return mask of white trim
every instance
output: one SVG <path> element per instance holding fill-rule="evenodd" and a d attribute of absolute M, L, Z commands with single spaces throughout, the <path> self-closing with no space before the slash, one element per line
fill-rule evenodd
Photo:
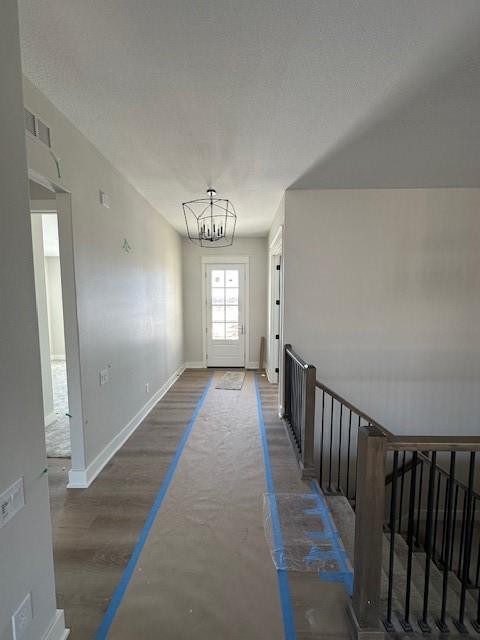
<path fill-rule="evenodd" d="M 66 640 L 70 634 L 70 630 L 65 628 L 64 611 L 57 609 L 52 623 L 46 633 L 43 637 L 43 640 Z"/>
<path fill-rule="evenodd" d="M 54 423 L 57 419 L 57 415 L 56 415 L 55 411 L 54 411 L 44 417 L 46 418 L 44 420 L 45 427 L 47 427 Z"/>
<path fill-rule="evenodd" d="M 250 258 L 249 256 L 233 256 L 227 255 L 209 256 L 201 255 L 201 264 L 227 264 L 231 263 L 236 264 L 249 264 Z"/>
<path fill-rule="evenodd" d="M 205 368 L 204 363 L 201 361 L 193 361 L 189 362 L 186 362 L 185 365 L 185 369 L 200 369 Z"/>
<path fill-rule="evenodd" d="M 65 361 L 66 359 L 66 355 L 64 354 L 51 354 L 50 358 L 52 362 L 53 361 Z"/>
<path fill-rule="evenodd" d="M 270 244 L 269 249 L 272 254 L 280 253 L 282 252 L 283 236 L 283 225 L 280 225 L 275 235 Z"/>
<path fill-rule="evenodd" d="M 258 369 L 259 367 L 259 361 L 250 361 L 249 363 L 248 361 L 245 368 L 248 369 Z"/>
<path fill-rule="evenodd" d="M 76 470 L 72 468 L 69 473 L 69 479 L 68 488 L 88 488 L 105 466 L 122 446 L 130 436 L 138 427 L 146 416 L 165 394 L 175 382 L 185 369 L 185 365 L 181 365 L 167 381 L 145 404 L 127 424 L 95 458 L 85 469 Z"/>
<path fill-rule="evenodd" d="M 201 258 L 202 301 L 202 346 L 203 368 L 207 368 L 207 350 L 206 329 L 207 325 L 206 304 L 206 290 L 205 286 L 206 278 L 206 269 L 208 264 L 245 264 L 245 289 L 244 293 L 245 313 L 245 359 L 244 361 L 245 365 L 249 362 L 250 350 L 249 340 L 250 322 L 249 304 L 250 268 L 250 256 L 224 256 L 220 255 L 216 256 L 203 256 Z"/>

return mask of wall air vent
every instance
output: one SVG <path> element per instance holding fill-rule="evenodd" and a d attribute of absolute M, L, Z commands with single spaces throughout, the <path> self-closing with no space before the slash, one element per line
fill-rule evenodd
<path fill-rule="evenodd" d="M 38 138 L 46 145 L 50 148 L 51 147 L 50 132 L 50 128 L 41 121 L 41 120 L 37 118 Z"/>
<path fill-rule="evenodd" d="M 34 136 L 38 135 L 37 134 L 36 127 L 36 119 L 34 115 L 29 110 L 25 108 L 24 113 L 25 111 L 25 129 Z"/>
<path fill-rule="evenodd" d="M 51 137 L 50 128 L 34 114 L 26 108 L 24 109 L 25 115 L 25 129 L 33 136 L 38 140 L 44 144 L 49 148 L 51 148 Z"/>

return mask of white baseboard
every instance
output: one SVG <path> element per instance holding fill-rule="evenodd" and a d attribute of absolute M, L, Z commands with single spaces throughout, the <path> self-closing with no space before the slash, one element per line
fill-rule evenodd
<path fill-rule="evenodd" d="M 64 611 L 62 610 L 56 610 L 56 612 L 52 623 L 46 633 L 43 637 L 43 640 L 66 640 L 70 634 L 70 630 L 65 628 Z"/>
<path fill-rule="evenodd" d="M 57 420 L 57 416 L 55 412 L 53 412 L 45 416 L 44 420 L 45 426 L 46 427 L 52 424 Z"/>
<path fill-rule="evenodd" d="M 259 361 L 248 361 L 245 368 L 248 369 L 258 369 L 259 367 Z"/>
<path fill-rule="evenodd" d="M 202 361 L 192 361 L 190 362 L 186 362 L 185 364 L 185 368 L 188 369 L 202 369 L 206 367 Z"/>
<path fill-rule="evenodd" d="M 62 361 L 66 360 L 66 355 L 64 354 L 51 354 L 50 359 L 53 361 Z"/>
<path fill-rule="evenodd" d="M 69 473 L 69 480 L 67 488 L 88 488 L 105 466 L 125 442 L 141 423 L 146 416 L 165 394 L 183 372 L 186 365 L 182 365 L 152 397 L 147 402 L 127 424 L 97 456 L 87 467 L 86 469 L 80 470 L 71 469 Z"/>

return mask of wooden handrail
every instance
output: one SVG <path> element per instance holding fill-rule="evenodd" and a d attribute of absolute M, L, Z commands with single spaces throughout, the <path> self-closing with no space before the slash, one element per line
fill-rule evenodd
<path fill-rule="evenodd" d="M 353 404 L 344 398 L 327 386 L 318 380 L 316 380 L 316 387 L 323 391 L 345 406 L 348 409 L 362 418 L 371 425 L 376 427 L 381 430 L 384 434 L 389 437 L 395 435 L 367 414 L 361 410 Z"/>
<path fill-rule="evenodd" d="M 454 451 L 459 452 L 463 452 L 480 451 L 480 437 L 476 436 L 403 436 L 392 436 L 387 439 L 386 450 L 397 451 L 410 451 L 427 452 L 438 451 L 450 452 Z"/>

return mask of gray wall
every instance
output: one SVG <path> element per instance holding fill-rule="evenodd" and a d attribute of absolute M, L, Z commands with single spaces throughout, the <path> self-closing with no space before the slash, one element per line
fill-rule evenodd
<path fill-rule="evenodd" d="M 480 417 L 480 214 L 480 189 L 428 189 L 392 190 L 289 191 L 286 196 L 285 265 L 285 338 L 309 361 L 317 365 L 318 377 L 395 432 L 478 434 Z"/>
<path fill-rule="evenodd" d="M 47 292 L 48 311 L 50 346 L 50 351 L 51 355 L 58 359 L 65 359 L 65 354 L 64 321 L 63 316 L 62 291 L 62 287 L 60 267 L 60 258 L 55 256 L 45 257 L 45 272 Z"/>
<path fill-rule="evenodd" d="M 30 168 L 60 184 L 72 194 L 72 214 L 76 288 L 77 294 L 80 359 L 87 465 L 98 455 L 139 411 L 156 391 L 160 389 L 183 363 L 181 273 L 181 238 L 164 219 L 95 148 L 28 80 L 24 79 L 24 104 L 51 127 L 54 152 L 61 158 L 61 180 L 57 175 L 55 164 L 47 148 L 32 139 L 27 141 L 28 164 Z M 110 366 L 110 383 L 99 386 L 99 371 Z M 111 197 L 110 209 L 103 208 L 99 202 L 100 188 Z M 131 249 L 126 253 L 122 246 L 126 238 Z M 144 390 L 148 382 L 149 394 Z"/>
<path fill-rule="evenodd" d="M 4 490 L 20 477 L 24 478 L 26 506 L 0 530 L 0 640 L 11 640 L 11 617 L 28 592 L 32 593 L 34 619 L 23 640 L 37 640 L 42 639 L 54 618 L 56 610 L 51 540 L 51 531 L 47 475 L 42 473 L 45 466 L 45 452 L 38 328 L 36 316 L 31 226 L 30 222 L 21 85 L 20 55 L 18 37 L 17 6 L 15 0 L 4 0 L 0 5 L 0 76 L 2 95 L 0 102 L 0 141 L 1 155 L 0 188 L 2 195 L 0 250 L 0 407 L 0 491 Z"/>
<path fill-rule="evenodd" d="M 194 245 L 188 238 L 183 238 L 183 288 L 185 356 L 186 362 L 202 363 L 202 277 L 201 256 L 250 256 L 249 277 L 249 312 L 250 316 L 249 351 L 249 360 L 251 365 L 258 363 L 260 343 L 260 338 L 266 335 L 267 287 L 267 239 L 262 237 L 248 238 L 241 237 L 235 239 L 233 245 L 224 249 L 203 249 Z"/>

